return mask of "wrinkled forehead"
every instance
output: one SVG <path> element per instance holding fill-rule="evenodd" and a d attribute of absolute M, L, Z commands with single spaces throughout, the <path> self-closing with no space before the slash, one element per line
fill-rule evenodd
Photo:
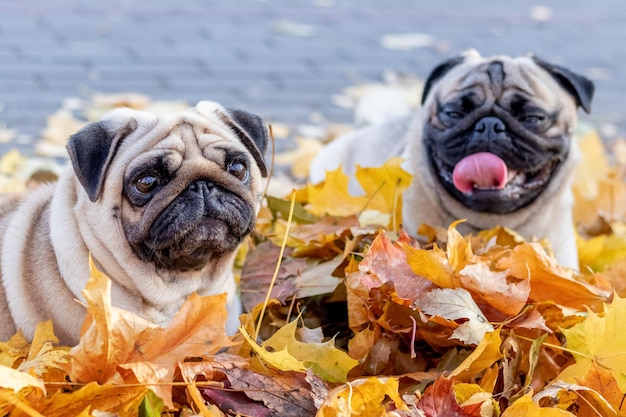
<path fill-rule="evenodd" d="M 434 94 L 439 94 L 440 98 L 476 90 L 486 97 L 491 97 L 499 99 L 506 95 L 513 93 L 520 94 L 530 97 L 540 98 L 548 104 L 558 102 L 561 89 L 555 80 L 545 70 L 540 67 L 529 57 L 519 57 L 513 58 L 504 56 L 486 59 L 471 57 L 447 73 L 439 83 L 440 89 Z"/>
<path fill-rule="evenodd" d="M 229 126 L 227 126 L 219 116 L 209 118 L 198 115 L 193 112 L 185 112 L 180 114 L 165 116 L 158 118 L 152 128 L 145 131 L 137 131 L 133 133 L 138 136 L 132 140 L 127 140 L 124 145 L 134 148 L 130 153 L 135 154 L 163 149 L 184 154 L 195 148 L 204 152 L 209 147 L 225 147 L 245 150 L 244 146 Z"/>

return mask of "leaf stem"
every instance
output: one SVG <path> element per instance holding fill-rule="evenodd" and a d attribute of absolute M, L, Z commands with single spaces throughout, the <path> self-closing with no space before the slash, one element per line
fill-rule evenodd
<path fill-rule="evenodd" d="M 565 347 L 545 342 L 543 342 L 542 345 L 553 349 L 562 351 L 573 354 L 592 360 L 594 359 L 594 357 Z M 528 341 L 533 342 L 536 340 L 534 339 L 518 335 L 516 335 L 517 338 Z"/>
<path fill-rule="evenodd" d="M 296 193 L 295 189 L 292 189 L 291 196 L 291 202 L 284 238 L 281 246 L 274 273 L 267 292 L 266 297 L 261 310 L 255 331 L 255 335 L 254 339 L 257 341 L 260 330 L 265 312 L 270 299 L 271 293 L 279 272 L 284 252 L 286 246 L 293 217 L 294 209 L 295 207 Z"/>

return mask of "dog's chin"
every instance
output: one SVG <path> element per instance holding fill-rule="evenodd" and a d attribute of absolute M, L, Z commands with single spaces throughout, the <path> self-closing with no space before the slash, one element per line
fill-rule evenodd
<path fill-rule="evenodd" d="M 553 159 L 549 160 L 541 166 L 528 170 L 522 171 L 509 168 L 506 176 L 505 183 L 497 187 L 485 186 L 473 186 L 462 191 L 455 185 L 453 178 L 454 166 L 446 164 L 443 159 L 431 150 L 430 155 L 431 166 L 444 189 L 454 198 L 467 208 L 477 212 L 482 212 L 496 214 L 507 214 L 520 209 L 530 204 L 545 191 L 561 164 L 561 159 Z"/>
<path fill-rule="evenodd" d="M 159 269 L 184 272 L 203 269 L 207 265 L 214 261 L 235 251 L 243 240 L 243 236 L 233 234 L 230 224 L 218 219 L 207 218 L 183 234 L 175 235 L 167 241 L 146 239 L 133 248 L 137 256 L 144 261 L 152 263 Z"/>

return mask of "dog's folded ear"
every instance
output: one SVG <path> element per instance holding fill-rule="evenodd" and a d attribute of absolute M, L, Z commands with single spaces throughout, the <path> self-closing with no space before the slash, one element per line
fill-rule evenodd
<path fill-rule="evenodd" d="M 66 147 L 76 175 L 82 185 L 86 191 L 91 201 L 96 201 L 101 194 L 107 170 L 124 138 L 134 131 L 139 123 L 129 115 L 124 115 L 127 117 L 113 118 L 92 123 L 84 127 L 70 137 Z"/>
<path fill-rule="evenodd" d="M 591 102 L 594 92 L 594 85 L 592 81 L 581 75 L 577 74 L 566 68 L 553 64 L 547 62 L 535 56 L 532 56 L 533 61 L 539 66 L 551 74 L 554 79 L 569 93 L 575 98 L 577 105 L 583 108 L 585 112 L 589 113 L 591 109 Z"/>
<path fill-rule="evenodd" d="M 424 84 L 422 95 L 421 104 L 423 105 L 428 95 L 434 84 L 453 68 L 461 63 L 465 60 L 465 55 L 462 55 L 449 59 L 440 64 L 431 71 Z"/>
<path fill-rule="evenodd" d="M 269 137 L 268 128 L 260 116 L 238 109 L 225 109 L 225 117 L 222 117 L 223 121 L 231 128 L 251 153 L 258 165 L 263 177 L 267 177 L 268 172 L 264 157 L 269 141 Z"/>

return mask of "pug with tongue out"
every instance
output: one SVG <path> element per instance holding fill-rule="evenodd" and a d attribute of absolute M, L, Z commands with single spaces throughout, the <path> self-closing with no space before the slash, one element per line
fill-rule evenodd
<path fill-rule="evenodd" d="M 459 219 L 467 219 L 458 228 L 464 234 L 502 225 L 513 229 L 528 239 L 548 238 L 561 265 L 577 269 L 578 263 L 571 207 L 573 200 L 570 188 L 570 181 L 577 158 L 577 146 L 573 137 L 576 127 L 578 106 L 589 112 L 594 86 L 590 80 L 563 67 L 551 64 L 533 56 L 516 57 L 500 56 L 485 58 L 471 50 L 436 67 L 425 82 L 421 109 L 411 116 L 358 130 L 335 140 L 318 155 L 311 167 L 311 180 L 315 182 L 323 177 L 324 172 L 341 164 L 350 175 L 356 166 L 379 166 L 392 156 L 404 156 L 408 170 L 415 176 L 404 196 L 403 223 L 407 232 L 415 234 L 421 224 L 444 227 Z"/>

